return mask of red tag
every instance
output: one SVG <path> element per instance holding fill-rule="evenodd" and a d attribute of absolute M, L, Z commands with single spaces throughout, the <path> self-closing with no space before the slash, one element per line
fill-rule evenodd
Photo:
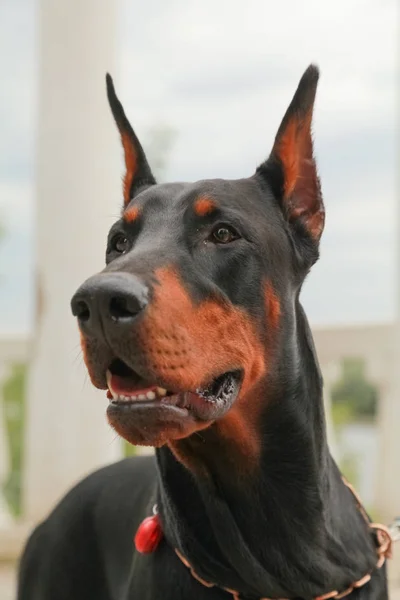
<path fill-rule="evenodd" d="M 138 552 L 146 554 L 154 552 L 158 546 L 163 536 L 161 525 L 158 514 L 145 518 L 140 525 L 136 533 L 134 540 L 135 546 Z"/>

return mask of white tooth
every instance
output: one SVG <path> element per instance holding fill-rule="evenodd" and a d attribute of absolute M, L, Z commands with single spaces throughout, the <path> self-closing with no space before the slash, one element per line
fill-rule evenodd
<path fill-rule="evenodd" d="M 138 399 L 140 400 L 144 400 L 146 399 L 146 395 L 144 394 L 139 394 Z"/>
<path fill-rule="evenodd" d="M 146 395 L 147 399 L 152 400 L 154 400 L 156 396 L 156 394 L 152 391 L 148 391 Z"/>
<path fill-rule="evenodd" d="M 163 388 L 158 387 L 157 390 L 157 394 L 160 396 L 166 396 L 167 392 L 167 390 Z"/>
<path fill-rule="evenodd" d="M 118 400 L 119 397 L 117 393 L 113 390 L 111 384 L 112 374 L 108 369 L 106 372 L 106 376 L 108 388 L 114 400 Z"/>
<path fill-rule="evenodd" d="M 118 398 L 119 401 L 122 402 L 128 402 L 134 400 L 136 400 L 136 396 L 133 395 L 133 396 L 120 395 Z"/>

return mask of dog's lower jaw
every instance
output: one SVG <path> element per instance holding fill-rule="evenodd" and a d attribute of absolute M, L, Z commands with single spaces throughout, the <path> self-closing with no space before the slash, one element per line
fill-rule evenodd
<path fill-rule="evenodd" d="M 209 422 L 200 422 L 191 415 L 187 409 L 174 406 L 162 405 L 149 406 L 146 404 L 135 406 L 133 411 L 131 406 L 110 404 L 107 411 L 107 416 L 109 423 L 120 436 L 133 445 L 151 446 L 157 448 L 161 447 L 172 440 L 177 440 L 185 438 L 209 426 Z"/>

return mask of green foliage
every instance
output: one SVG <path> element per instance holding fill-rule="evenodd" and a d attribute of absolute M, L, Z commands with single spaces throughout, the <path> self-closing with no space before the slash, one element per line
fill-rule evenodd
<path fill-rule="evenodd" d="M 10 375 L 3 384 L 3 404 L 2 408 L 4 416 L 5 426 L 8 439 L 8 446 L 10 458 L 10 473 L 4 485 L 4 494 L 12 512 L 16 515 L 19 515 L 21 511 L 21 492 L 23 461 L 23 448 L 25 413 L 25 390 L 27 369 L 25 364 L 14 364 Z"/>
<path fill-rule="evenodd" d="M 124 440 L 123 441 L 123 456 L 126 457 L 134 456 L 136 453 L 136 447 L 132 445 L 128 442 Z"/>
<path fill-rule="evenodd" d="M 345 358 L 342 363 L 342 374 L 340 379 L 334 386 L 332 390 L 332 399 L 333 409 L 336 413 L 336 418 L 343 418 L 343 414 L 347 411 L 347 419 L 372 418 L 376 416 L 378 397 L 376 388 L 367 381 L 365 375 L 365 367 L 363 359 L 353 358 Z"/>
<path fill-rule="evenodd" d="M 331 413 L 333 424 L 336 428 L 340 428 L 345 425 L 354 420 L 353 411 L 352 407 L 348 404 L 343 403 L 339 402 L 332 402 Z"/>

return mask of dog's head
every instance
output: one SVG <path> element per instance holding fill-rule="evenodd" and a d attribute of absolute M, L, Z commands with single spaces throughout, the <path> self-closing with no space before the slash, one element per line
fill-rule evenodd
<path fill-rule="evenodd" d="M 324 211 L 313 153 L 311 123 L 318 76 L 318 69 L 311 65 L 304 74 L 280 126 L 269 157 L 250 178 L 235 180 L 206 180 L 193 183 L 157 184 L 138 140 L 115 93 L 111 77 L 107 76 L 108 99 L 122 139 L 126 168 L 123 187 L 124 203 L 121 218 L 112 226 L 108 239 L 105 270 L 84 282 L 72 299 L 72 310 L 78 320 L 85 360 L 93 385 L 109 392 L 108 419 L 116 431 L 133 444 L 160 446 L 229 419 L 240 429 L 240 419 L 255 419 L 261 407 L 255 391 L 273 377 L 278 347 L 303 279 L 318 255 L 318 245 L 324 222 Z"/>

